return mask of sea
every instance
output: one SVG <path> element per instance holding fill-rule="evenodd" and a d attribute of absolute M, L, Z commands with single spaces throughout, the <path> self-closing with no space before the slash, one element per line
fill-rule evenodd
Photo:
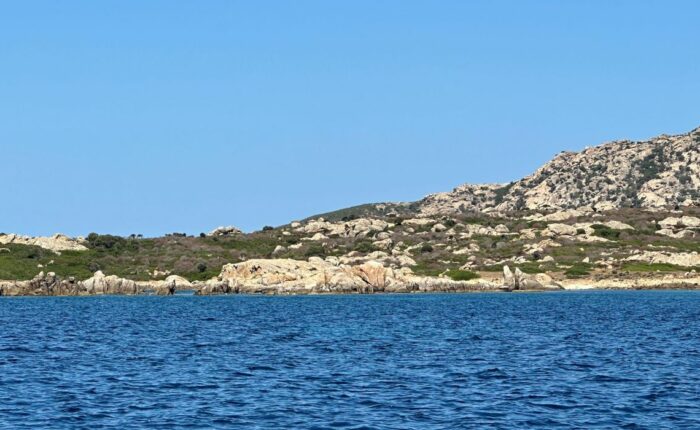
<path fill-rule="evenodd" d="M 0 297 L 0 429 L 19 429 L 551 429 L 700 429 L 700 291 L 578 291 L 574 292 L 294 296 L 232 296 L 202 297 L 184 294 L 171 297 Z"/>

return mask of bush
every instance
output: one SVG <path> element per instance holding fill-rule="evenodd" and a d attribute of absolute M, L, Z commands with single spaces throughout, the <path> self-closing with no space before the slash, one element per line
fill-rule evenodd
<path fill-rule="evenodd" d="M 87 238 L 88 245 L 92 248 L 111 249 L 118 249 L 123 247 L 126 243 L 126 239 L 118 236 L 110 235 L 100 235 L 96 233 L 90 233 Z"/>
<path fill-rule="evenodd" d="M 687 267 L 680 266 L 664 263 L 651 263 L 635 262 L 633 263 L 627 263 L 623 265 L 622 269 L 627 271 L 634 272 L 675 272 L 688 271 L 694 269 Z"/>
<path fill-rule="evenodd" d="M 305 250 L 304 254 L 308 259 L 308 257 L 317 256 L 321 257 L 325 256 L 325 249 L 319 244 L 312 244 Z"/>
<path fill-rule="evenodd" d="M 403 221 L 403 219 L 399 217 L 391 217 L 387 219 L 387 222 L 395 224 L 397 226 L 398 226 L 402 225 Z"/>
<path fill-rule="evenodd" d="M 197 264 L 196 268 L 199 273 L 202 273 L 206 271 L 207 270 L 207 266 L 205 263 L 201 262 Z"/>
<path fill-rule="evenodd" d="M 424 244 L 420 249 L 420 252 L 423 253 L 429 253 L 434 251 L 434 249 L 432 245 L 428 244 Z"/>
<path fill-rule="evenodd" d="M 274 227 L 267 225 L 262 228 L 262 231 L 269 231 L 274 230 Z"/>
<path fill-rule="evenodd" d="M 613 229 L 607 226 L 599 224 L 595 224 L 590 226 L 595 230 L 594 235 L 608 239 L 613 240 L 619 239 L 621 231 Z"/>
<path fill-rule="evenodd" d="M 367 241 L 360 241 L 360 242 L 355 243 L 354 250 L 362 253 L 370 253 L 377 250 L 376 249 L 376 248 L 371 242 Z"/>
<path fill-rule="evenodd" d="M 206 238 L 206 234 L 202 232 L 202 233 L 199 234 L 199 237 L 202 238 Z"/>
<path fill-rule="evenodd" d="M 445 274 L 453 280 L 458 281 L 466 281 L 478 278 L 480 277 L 477 273 L 465 270 L 452 269 L 454 270 L 450 270 Z"/>
<path fill-rule="evenodd" d="M 572 267 L 568 269 L 563 273 L 569 278 L 577 278 L 584 277 L 590 275 L 591 266 L 589 264 L 581 263 L 576 263 Z"/>

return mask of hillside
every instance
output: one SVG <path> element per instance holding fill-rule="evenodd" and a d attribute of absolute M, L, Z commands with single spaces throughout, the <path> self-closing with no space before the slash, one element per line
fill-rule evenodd
<path fill-rule="evenodd" d="M 258 291 L 256 284 L 240 289 L 245 282 L 287 282 L 298 274 L 302 280 L 286 284 L 285 292 L 303 286 L 305 292 L 327 292 L 329 287 L 316 285 L 326 275 L 345 280 L 339 291 L 363 290 L 377 267 L 384 268 L 380 279 L 392 279 L 393 288 L 405 288 L 407 282 L 432 288 L 465 288 L 417 277 L 433 277 L 458 282 L 480 278 L 490 286 L 499 285 L 504 265 L 528 274 L 540 274 L 558 285 L 582 279 L 588 286 L 598 282 L 640 286 L 650 276 L 676 276 L 665 284 L 687 285 L 700 269 L 700 212 L 698 205 L 700 185 L 700 130 L 677 136 L 662 136 L 643 142 L 617 141 L 575 153 L 563 152 L 528 177 L 507 185 L 463 185 L 450 192 L 434 194 L 414 203 L 386 203 L 362 205 L 247 234 L 233 227 L 219 228 L 208 234 L 190 235 L 176 233 L 159 238 L 123 237 L 92 233 L 86 238 L 69 238 L 60 234 L 42 239 L 0 233 L 0 280 L 32 279 L 40 270 L 64 278 L 88 279 L 97 271 L 141 282 L 160 281 L 175 274 L 193 281 L 213 280 L 215 286 L 206 291 L 228 291 L 233 284 L 240 291 Z M 256 271 L 263 267 L 276 273 L 260 273 L 257 279 L 241 272 Z M 226 265 L 253 262 L 246 266 L 226 269 Z M 294 270 L 314 273 L 305 278 Z M 229 286 L 220 288 L 225 274 Z M 267 285 L 259 291 L 276 291 Z M 304 260 L 308 265 L 289 263 Z M 371 291 L 383 291 L 374 284 Z"/>
<path fill-rule="evenodd" d="M 562 152 L 531 175 L 507 185 L 463 185 L 450 192 L 433 194 L 417 202 L 414 206 L 418 212 L 426 214 L 492 210 L 504 211 L 523 210 L 556 210 L 589 207 L 597 211 L 631 207 L 654 208 L 669 206 L 691 206 L 700 202 L 700 127 L 686 134 L 671 136 L 664 135 L 644 141 L 617 141 L 586 149 L 580 152 Z"/>
<path fill-rule="evenodd" d="M 356 217 L 383 215 L 394 213 L 401 215 L 428 215 L 479 212 L 530 210 L 541 211 L 584 208 L 600 211 L 624 208 L 655 208 L 699 205 L 700 201 L 700 127 L 688 133 L 674 136 L 663 135 L 644 141 L 616 141 L 588 148 L 580 152 L 562 152 L 531 175 L 508 184 L 463 184 L 451 191 L 432 194 L 418 201 L 410 203 L 383 203 L 362 205 L 315 216 L 333 220 Z"/>

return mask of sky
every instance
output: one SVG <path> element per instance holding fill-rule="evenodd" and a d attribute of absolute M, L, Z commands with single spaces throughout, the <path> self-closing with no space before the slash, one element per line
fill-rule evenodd
<path fill-rule="evenodd" d="M 462 183 L 508 182 L 527 175 L 562 150 L 578 150 L 615 139 L 642 139 L 658 135 L 684 133 L 700 125 L 700 1 L 436 1 L 384 0 L 320 1 L 150 0 L 22 1 L 0 3 L 0 184 L 0 231 L 33 235 L 105 233 L 159 235 L 175 231 L 196 234 L 231 224 L 248 231 L 370 201 L 414 201 L 431 192 L 447 191 Z"/>

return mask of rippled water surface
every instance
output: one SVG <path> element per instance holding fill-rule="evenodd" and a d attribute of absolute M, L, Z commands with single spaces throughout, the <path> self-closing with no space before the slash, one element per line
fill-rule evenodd
<path fill-rule="evenodd" d="M 700 292 L 567 292 L 534 294 L 471 294 L 368 296 L 266 297 L 169 297 L 0 298 L 0 428 L 358 428 L 415 429 L 450 428 L 700 428 Z"/>

